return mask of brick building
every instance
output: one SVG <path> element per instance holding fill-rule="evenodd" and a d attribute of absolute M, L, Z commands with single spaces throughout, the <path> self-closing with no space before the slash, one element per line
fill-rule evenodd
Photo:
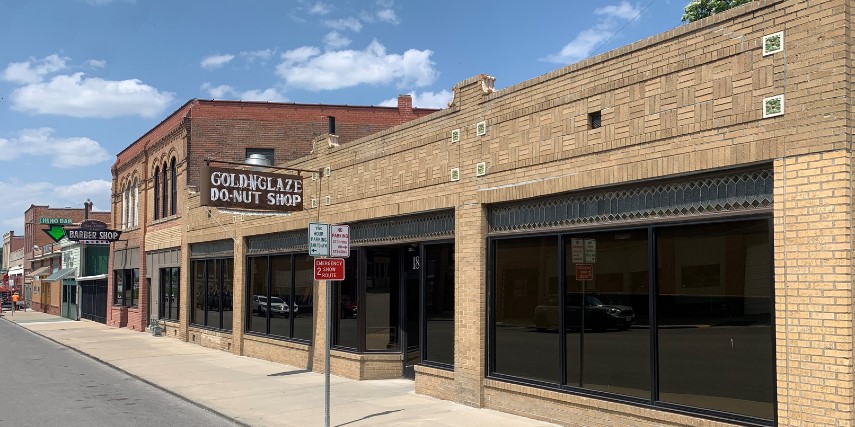
<path fill-rule="evenodd" d="M 342 145 L 358 138 L 425 115 L 436 110 L 413 108 L 410 96 L 399 96 L 397 107 L 376 107 L 191 100 L 117 155 L 113 169 L 113 221 L 123 232 L 123 241 L 112 245 L 109 268 L 107 324 L 137 330 L 144 330 L 152 317 L 168 319 L 177 317 L 177 312 L 171 311 L 177 302 L 180 258 L 188 195 L 197 193 L 199 168 L 208 160 L 242 162 L 253 154 L 263 156 L 273 163 L 285 162 L 305 155 L 311 151 L 313 138 L 334 131 Z"/>
<path fill-rule="evenodd" d="M 602 426 L 855 425 L 853 358 L 852 115 L 852 1 L 767 0 L 754 2 L 497 91 L 490 76 L 478 75 L 457 84 L 449 108 L 338 146 L 316 136 L 311 154 L 283 165 L 324 174 L 303 174 L 305 210 L 288 215 L 248 215 L 202 206 L 199 193 L 189 191 L 173 241 L 181 243 L 170 276 L 168 336 L 240 354 L 322 371 L 327 324 L 325 285 L 332 286 L 332 373 L 359 379 L 414 377 L 417 392 L 473 406 L 495 409 L 568 425 Z M 310 223 L 349 224 L 352 245 L 343 282 L 313 282 L 307 228 Z M 194 189 L 199 175 L 182 183 Z"/>
<path fill-rule="evenodd" d="M 81 223 L 87 214 L 84 208 L 52 208 L 48 206 L 31 205 L 25 213 L 24 218 L 24 299 L 28 302 L 32 301 L 32 307 L 37 310 L 59 315 L 60 309 L 57 297 L 61 294 L 59 285 L 53 284 L 41 283 L 41 279 L 47 277 L 62 267 L 60 246 L 48 234 L 43 231 L 49 227 L 49 220 L 53 219 L 55 224 L 69 225 Z M 88 213 L 88 219 L 102 221 L 109 225 L 111 221 L 110 212 L 92 211 Z M 52 300 L 57 304 L 49 304 Z"/>

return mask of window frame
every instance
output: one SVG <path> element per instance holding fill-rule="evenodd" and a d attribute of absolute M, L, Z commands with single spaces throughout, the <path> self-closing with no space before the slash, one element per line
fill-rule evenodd
<path fill-rule="evenodd" d="M 290 287 L 288 303 L 295 305 L 297 300 L 297 274 L 298 258 L 308 256 L 304 253 L 287 252 L 289 253 L 275 253 L 246 256 L 244 266 L 250 266 L 253 260 L 266 260 L 265 291 L 266 303 L 265 332 L 251 330 L 253 311 L 252 269 L 248 267 L 245 268 L 244 288 L 246 309 L 244 311 L 244 334 L 286 341 L 311 344 L 313 342 L 314 334 L 308 339 L 295 336 L 295 317 L 292 313 L 288 315 L 289 331 L 288 336 L 273 334 L 271 328 L 270 303 L 271 299 L 273 275 L 273 257 L 288 257 L 290 264 Z M 314 309 L 315 302 L 314 287 L 314 280 L 312 280 L 312 301 L 311 312 L 313 325 L 315 316 Z"/>
<path fill-rule="evenodd" d="M 153 186 L 152 184 L 153 192 L 153 220 L 158 220 L 160 217 L 160 170 L 159 166 L 155 166 L 153 177 Z"/>
<path fill-rule="evenodd" d="M 772 399 L 772 419 L 766 419 L 701 407 L 665 402 L 659 399 L 659 357 L 656 304 L 659 297 L 657 247 L 657 230 L 672 227 L 758 221 L 766 220 L 769 242 L 770 276 L 772 280 L 769 298 L 774 306 L 775 297 L 774 272 L 774 223 L 771 211 L 746 214 L 721 214 L 711 218 L 687 218 L 613 225 L 603 224 L 567 229 L 495 235 L 487 236 L 486 303 L 486 378 L 523 384 L 570 394 L 610 401 L 630 404 L 655 410 L 662 410 L 726 422 L 763 426 L 771 426 L 777 424 L 777 399 Z M 566 268 L 563 248 L 572 236 L 605 232 L 635 231 L 646 228 L 648 235 L 648 273 L 649 277 L 648 296 L 650 323 L 650 398 L 641 398 L 567 385 L 566 364 L 566 337 L 559 333 L 559 359 L 562 380 L 557 384 L 495 372 L 496 356 L 496 315 L 495 310 L 496 298 L 495 241 L 512 240 L 532 237 L 557 236 L 559 255 L 559 292 L 566 289 L 564 274 Z M 773 360 L 778 358 L 775 352 L 776 329 L 773 311 L 769 337 Z M 772 379 L 776 378 L 777 368 L 774 362 L 769 367 Z M 770 386 L 774 392 L 776 386 L 774 382 Z"/>
<path fill-rule="evenodd" d="M 159 318 L 163 320 L 176 321 L 180 321 L 180 280 L 180 267 L 163 267 L 158 270 L 160 284 L 159 307 Z M 175 312 L 172 311 L 172 306 L 166 299 L 167 290 L 174 293 L 175 303 Z M 173 277 L 177 277 L 177 283 L 173 283 Z M 171 273 L 175 271 L 175 276 Z"/>

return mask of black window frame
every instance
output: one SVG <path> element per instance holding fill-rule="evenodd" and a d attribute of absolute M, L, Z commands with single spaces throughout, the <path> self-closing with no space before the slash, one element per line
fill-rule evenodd
<path fill-rule="evenodd" d="M 673 227 L 767 220 L 772 281 L 770 292 L 770 301 L 775 304 L 773 238 L 775 230 L 772 215 L 769 211 L 751 214 L 723 214 L 718 217 L 705 219 L 691 218 L 682 220 L 662 221 L 644 224 L 597 225 L 580 229 L 569 229 L 487 236 L 487 310 L 486 378 L 506 381 L 588 397 L 630 404 L 643 407 L 701 417 L 717 421 L 755 426 L 768 426 L 777 425 L 777 399 L 772 398 L 772 419 L 765 419 L 734 413 L 666 402 L 659 400 L 659 352 L 657 335 L 656 306 L 659 294 L 658 284 L 657 239 L 656 230 Z M 565 271 L 563 248 L 571 237 L 601 232 L 617 232 L 646 229 L 648 233 L 648 255 L 649 281 L 648 297 L 650 314 L 650 398 L 646 399 L 566 385 L 565 346 L 565 337 L 559 339 L 561 382 L 557 384 L 495 372 L 496 342 L 495 330 L 496 320 L 495 306 L 496 302 L 495 251 L 495 241 L 510 240 L 530 237 L 557 236 L 559 256 L 559 272 Z M 776 330 L 773 311 L 770 338 L 774 361 Z M 776 362 L 769 367 L 773 379 L 772 390 L 776 390 Z M 560 290 L 565 290 L 564 273 L 559 275 Z M 565 335 L 559 331 L 559 336 Z"/>
<path fill-rule="evenodd" d="M 159 269 L 160 286 L 159 305 L 159 318 L 165 320 L 176 321 L 180 321 L 180 267 L 167 267 Z M 170 303 L 174 300 L 175 311 Z M 170 298 L 165 298 L 168 293 Z M 178 278 L 174 282 L 172 278 Z"/>
<path fill-rule="evenodd" d="M 167 163 L 164 162 L 162 170 L 162 189 L 161 218 L 166 218 L 169 213 L 169 202 L 170 204 L 169 195 L 169 176 Z"/>
<path fill-rule="evenodd" d="M 195 327 L 219 331 L 233 331 L 234 318 L 229 326 L 224 328 L 226 306 L 233 313 L 232 300 L 234 293 L 234 259 L 230 257 L 225 258 L 219 257 L 211 257 L 207 258 L 194 258 L 190 260 L 190 305 L 191 313 L 189 325 Z M 200 324 L 194 315 L 197 303 L 197 281 L 195 275 L 197 263 L 202 263 L 204 267 L 202 273 L 204 301 L 202 301 L 202 308 L 203 318 Z M 219 283 L 215 285 L 217 292 L 217 299 L 210 298 L 209 274 L 208 269 L 212 263 L 217 273 L 215 280 Z M 227 294 L 225 275 L 225 265 L 231 263 L 232 287 Z M 219 319 L 209 319 L 212 312 L 219 313 Z M 212 306 L 219 310 L 211 310 Z"/>
<path fill-rule="evenodd" d="M 172 157 L 170 164 L 170 182 L 171 202 L 169 212 L 170 215 L 175 215 L 177 211 L 177 181 L 176 158 Z"/>
<path fill-rule="evenodd" d="M 153 211 L 153 220 L 158 220 L 160 217 L 160 205 L 161 201 L 160 196 L 160 169 L 157 165 L 154 170 L 153 179 L 153 204 L 154 202 Z"/>
<path fill-rule="evenodd" d="M 254 255 L 245 257 L 245 279 L 244 284 L 246 309 L 244 311 L 244 333 L 246 334 L 287 341 L 311 344 L 314 340 L 314 332 L 308 339 L 295 336 L 295 329 L 296 317 L 307 314 L 303 311 L 307 309 L 313 318 L 315 302 L 314 293 L 314 280 L 312 280 L 312 303 L 310 307 L 297 303 L 297 261 L 298 257 L 309 257 L 304 253 L 277 253 L 275 254 Z M 274 257 L 289 257 L 291 269 L 290 294 L 287 302 L 293 306 L 298 305 L 298 316 L 288 315 L 289 329 L 288 337 L 272 333 L 271 326 L 270 306 Z M 265 311 L 265 332 L 251 330 L 253 311 L 253 296 L 251 274 L 251 262 L 257 259 L 265 259 L 267 264 L 265 293 L 267 309 Z"/>
<path fill-rule="evenodd" d="M 125 269 L 121 270 L 114 270 L 112 289 L 113 292 L 112 305 L 122 307 L 138 307 L 139 303 L 139 291 L 140 287 L 139 282 L 140 278 L 139 273 L 139 269 Z M 120 281 L 122 285 L 122 292 L 117 291 Z"/>

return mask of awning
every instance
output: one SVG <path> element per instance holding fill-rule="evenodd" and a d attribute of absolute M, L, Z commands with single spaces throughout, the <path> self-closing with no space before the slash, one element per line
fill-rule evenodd
<path fill-rule="evenodd" d="M 76 280 L 77 282 L 95 280 L 100 280 L 105 279 L 107 278 L 107 274 L 103 274 L 99 275 L 89 276 L 77 277 Z"/>
<path fill-rule="evenodd" d="M 44 275 L 48 273 L 51 267 L 49 266 L 44 266 L 35 270 L 26 276 L 28 277 L 35 278 L 41 275 Z"/>
<path fill-rule="evenodd" d="M 55 281 L 63 279 L 70 276 L 74 274 L 75 270 L 74 268 L 67 268 L 65 269 L 61 269 L 55 272 L 46 278 L 41 281 Z"/>
<path fill-rule="evenodd" d="M 8 273 L 10 276 L 21 275 L 23 274 L 23 267 L 21 266 L 18 267 L 10 268 Z"/>

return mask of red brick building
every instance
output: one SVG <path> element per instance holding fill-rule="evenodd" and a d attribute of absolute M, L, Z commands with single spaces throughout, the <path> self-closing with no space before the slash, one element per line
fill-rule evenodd
<path fill-rule="evenodd" d="M 48 206 L 31 205 L 25 213 L 24 248 L 24 299 L 32 302 L 32 307 L 37 310 L 59 315 L 59 306 L 51 308 L 47 302 L 51 297 L 49 288 L 42 288 L 39 278 L 44 277 L 61 268 L 61 253 L 59 247 L 48 234 L 41 230 L 49 228 L 48 219 L 59 220 L 67 225 L 80 223 L 86 214 L 84 208 L 52 208 Z M 111 222 L 110 212 L 89 212 L 89 219 L 101 221 L 109 226 Z"/>
<path fill-rule="evenodd" d="M 413 109 L 411 96 L 398 97 L 398 107 L 382 107 L 254 102 L 190 100 L 119 154 L 112 169 L 113 181 L 112 219 L 116 229 L 123 230 L 123 241 L 112 245 L 109 268 L 107 324 L 141 331 L 147 326 L 150 318 L 177 319 L 181 237 L 186 214 L 185 200 L 198 192 L 199 170 L 206 160 L 242 162 L 252 154 L 262 155 L 275 165 L 307 155 L 313 150 L 313 142 L 333 133 L 340 145 L 432 113 L 433 109 Z M 323 140 L 335 141 L 334 137 Z"/>

